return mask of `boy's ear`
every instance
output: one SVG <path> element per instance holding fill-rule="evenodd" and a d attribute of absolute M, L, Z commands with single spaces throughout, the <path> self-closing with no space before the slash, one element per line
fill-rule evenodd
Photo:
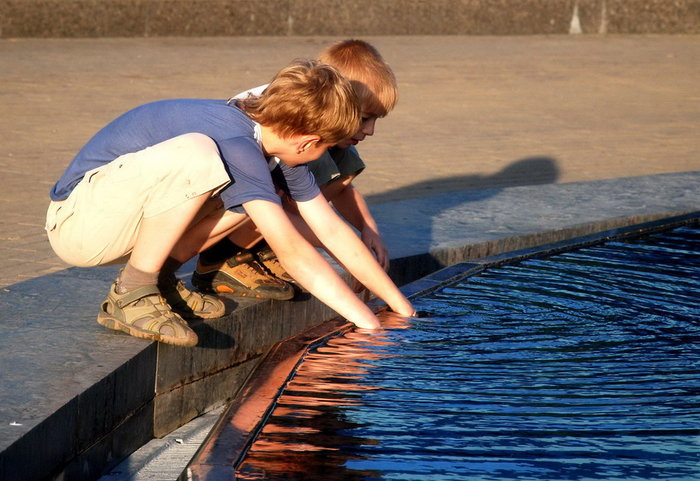
<path fill-rule="evenodd" d="M 314 135 L 308 134 L 310 135 L 304 135 L 300 136 L 297 149 L 297 153 L 302 153 L 314 146 L 314 144 L 320 142 L 321 138 L 319 135 Z"/>

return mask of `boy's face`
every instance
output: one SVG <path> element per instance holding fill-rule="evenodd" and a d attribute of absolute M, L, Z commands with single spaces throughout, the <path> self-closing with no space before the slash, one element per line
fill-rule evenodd
<path fill-rule="evenodd" d="M 344 149 L 348 148 L 352 145 L 356 145 L 363 140 L 364 140 L 366 136 L 371 136 L 374 134 L 375 124 L 379 116 L 373 113 L 367 112 L 363 109 L 362 114 L 362 118 L 359 130 L 351 137 L 340 142 L 335 146 Z"/>

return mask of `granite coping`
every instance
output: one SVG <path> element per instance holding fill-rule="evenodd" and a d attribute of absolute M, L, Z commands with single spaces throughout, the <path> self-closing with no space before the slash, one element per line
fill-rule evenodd
<path fill-rule="evenodd" d="M 659 213 L 679 213 L 700 209 L 700 171 L 601 180 L 593 182 L 575 182 L 560 184 L 547 184 L 496 189 L 458 191 L 382 204 L 373 211 L 394 257 L 399 258 L 435 251 L 515 237 L 559 230 L 580 225 L 599 222 L 603 219 L 613 223 L 615 219 L 650 216 Z"/>
<path fill-rule="evenodd" d="M 154 437 L 165 435 L 234 395 L 273 344 L 336 316 L 332 311 L 313 299 L 303 298 L 290 302 L 227 299 L 230 316 L 193 326 L 200 336 L 200 346 L 190 349 L 158 344 L 105 330 L 95 322 L 96 310 L 116 273 L 116 267 L 85 269 L 73 268 L 3 288 L 0 292 L 0 310 L 3 314 L 0 338 L 0 479 L 96 479 L 103 471 Z M 373 211 L 392 253 L 392 276 L 401 285 L 455 263 L 563 240 L 619 227 L 700 210 L 700 171 L 608 180 L 454 192 L 375 205 Z"/>

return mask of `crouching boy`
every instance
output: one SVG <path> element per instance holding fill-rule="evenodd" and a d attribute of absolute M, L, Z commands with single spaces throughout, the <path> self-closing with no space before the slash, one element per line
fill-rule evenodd
<path fill-rule="evenodd" d="M 185 262 L 224 237 L 250 216 L 285 268 L 306 289 L 358 327 L 380 328 L 376 315 L 356 297 L 323 257 L 300 235 L 284 212 L 270 171 L 279 171 L 285 188 L 298 205 L 300 215 L 329 250 L 395 312 L 409 317 L 414 310 L 364 245 L 324 200 L 305 164 L 318 157 L 329 147 L 357 131 L 361 111 L 351 85 L 332 67 L 315 61 L 296 61 L 277 74 L 263 95 L 239 101 L 188 99 L 166 100 L 143 105 L 122 115 L 98 132 L 81 150 L 52 189 L 46 227 L 50 242 L 57 255 L 70 264 L 85 267 L 126 262 L 98 311 L 99 324 L 138 337 L 193 347 L 199 339 L 183 318 L 212 318 L 224 315 L 224 304 L 216 297 L 188 290 L 175 276 L 176 270 Z"/>
<path fill-rule="evenodd" d="M 389 114 L 397 102 L 398 92 L 395 75 L 376 48 L 367 42 L 359 39 L 348 39 L 330 45 L 319 54 L 318 59 L 336 68 L 352 85 L 360 101 L 362 119 L 358 130 L 349 137 L 330 147 L 322 156 L 307 165 L 322 193 L 342 217 L 356 228 L 361 238 L 385 270 L 389 269 L 389 253 L 365 199 L 352 182 L 366 167 L 355 146 L 374 133 L 377 120 Z M 227 238 L 201 253 L 191 282 L 202 291 L 230 293 L 235 296 L 279 299 L 284 300 L 291 299 L 295 292 L 293 285 L 296 281 L 281 267 L 274 254 L 260 237 L 253 222 L 249 222 L 241 225 Z M 316 247 L 324 247 L 300 217 L 293 202 L 285 202 L 284 207 L 297 229 Z M 260 95 L 267 86 L 263 85 L 235 97 L 243 99 L 251 95 Z M 355 282 L 355 290 L 361 290 L 361 284 Z"/>

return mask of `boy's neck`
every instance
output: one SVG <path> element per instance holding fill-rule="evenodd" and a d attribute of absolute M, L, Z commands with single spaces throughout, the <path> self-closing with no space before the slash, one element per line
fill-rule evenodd
<path fill-rule="evenodd" d="M 260 142 L 263 152 L 266 157 L 276 157 L 282 160 L 287 165 L 294 166 L 312 161 L 319 158 L 329 145 L 321 143 L 319 135 L 307 134 L 293 135 L 289 137 L 282 137 L 271 128 L 260 124 Z"/>
<path fill-rule="evenodd" d="M 260 137 L 259 141 L 264 153 L 266 157 L 273 156 L 278 156 L 281 152 L 284 146 L 283 139 L 278 135 L 269 127 L 258 124 L 260 129 Z"/>

